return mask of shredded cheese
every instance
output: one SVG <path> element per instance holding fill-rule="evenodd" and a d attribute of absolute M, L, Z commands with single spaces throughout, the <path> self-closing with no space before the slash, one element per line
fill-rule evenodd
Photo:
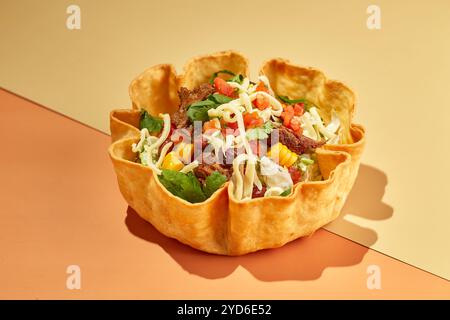
<path fill-rule="evenodd" d="M 256 158 L 254 155 L 244 154 L 240 154 L 234 159 L 233 164 L 233 176 L 234 190 L 233 194 L 236 199 L 239 200 L 251 199 L 252 194 L 253 190 L 253 184 L 255 179 L 256 173 Z M 241 168 L 241 165 L 245 163 L 246 161 L 245 172 L 244 174 L 244 168 Z"/>
<path fill-rule="evenodd" d="M 150 135 L 147 128 L 143 128 L 140 132 L 140 139 L 138 143 L 137 144 L 135 143 L 132 144 L 132 151 L 135 152 L 141 152 L 143 148 L 143 146 L 146 141 L 146 140 Z"/>
<path fill-rule="evenodd" d="M 316 107 L 312 107 L 309 111 L 304 113 L 299 119 L 301 123 L 303 130 L 303 134 L 308 137 L 317 141 L 321 139 L 321 135 L 324 136 L 328 143 L 339 143 L 339 135 L 337 132 L 340 127 L 340 119 L 334 111 L 332 113 L 332 118 L 329 124 L 325 127 L 323 123 L 322 119 Z"/>
<path fill-rule="evenodd" d="M 165 156 L 166 156 L 167 152 L 169 149 L 173 144 L 173 142 L 168 142 L 170 143 L 165 144 L 161 150 L 160 155 L 155 165 L 158 169 L 161 165 L 163 161 Z"/>
<path fill-rule="evenodd" d="M 158 114 L 163 120 L 164 124 L 163 129 L 159 138 L 150 135 L 146 128 L 142 129 L 141 132 L 140 141 L 136 144 L 132 144 L 132 151 L 135 152 L 145 153 L 144 156 L 145 162 L 141 162 L 146 165 L 156 172 L 159 176 L 162 172 L 159 168 L 160 167 L 166 153 L 173 143 L 171 142 L 167 144 L 162 148 L 161 153 L 156 163 L 153 160 L 153 155 L 157 153 L 158 149 L 165 140 L 167 139 L 170 132 L 170 116 L 167 114 Z"/>
<path fill-rule="evenodd" d="M 279 187 L 272 187 L 268 189 L 267 189 L 265 193 L 264 192 L 264 197 L 275 196 L 279 196 L 283 191 L 283 189 Z"/>
<path fill-rule="evenodd" d="M 282 104 L 274 97 L 271 95 L 263 91 L 253 92 L 249 97 L 249 99 L 252 101 L 256 99 L 258 95 L 261 95 L 269 99 L 270 105 L 272 110 L 272 114 L 278 117 L 280 116 L 283 110 Z"/>
<path fill-rule="evenodd" d="M 249 78 L 245 78 L 242 84 L 232 82 L 228 83 L 234 88 L 239 89 L 239 98 L 231 101 L 207 112 L 210 117 L 221 117 L 227 122 L 232 123 L 236 123 L 239 131 L 239 136 L 235 138 L 226 137 L 225 141 L 216 137 L 211 136 L 206 138 L 213 146 L 217 155 L 220 148 L 225 152 L 227 148 L 232 146 L 233 141 L 237 144 L 241 143 L 245 150 L 245 154 L 238 156 L 233 162 L 233 166 L 234 196 L 239 200 L 251 198 L 254 184 L 260 191 L 262 188 L 262 184 L 256 172 L 256 165 L 257 159 L 252 150 L 246 136 L 246 132 L 242 114 L 244 112 L 257 112 L 264 122 L 268 121 L 272 117 L 279 117 L 283 110 L 282 104 L 273 96 L 265 92 L 255 92 L 256 86 L 250 84 Z M 269 99 L 270 107 L 263 110 L 253 109 L 252 101 L 256 99 L 259 94 Z M 269 92 L 273 92 L 266 76 L 260 76 L 260 80 L 269 88 Z M 245 173 L 240 167 L 245 162 Z"/>
<path fill-rule="evenodd" d="M 185 173 L 187 173 L 191 171 L 197 167 L 198 167 L 199 163 L 197 160 L 195 160 L 193 161 L 187 165 L 182 169 L 181 168 L 180 172 Z"/>

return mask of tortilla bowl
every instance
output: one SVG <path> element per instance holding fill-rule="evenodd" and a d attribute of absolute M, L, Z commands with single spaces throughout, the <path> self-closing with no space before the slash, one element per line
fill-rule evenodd
<path fill-rule="evenodd" d="M 204 202 L 192 204 L 171 194 L 160 182 L 156 173 L 150 168 L 134 161 L 138 155 L 132 152 L 132 144 L 139 140 L 139 126 L 140 108 L 152 114 L 167 113 L 171 114 L 177 110 L 179 102 L 177 92 L 180 87 L 194 88 L 208 81 L 212 73 L 225 69 L 248 76 L 248 63 L 245 57 L 235 51 L 227 51 L 192 59 L 185 67 L 183 75 L 177 75 L 172 65 L 158 65 L 150 68 L 133 80 L 129 90 L 133 108 L 112 111 L 110 115 L 110 125 L 112 141 L 109 152 L 117 177 L 120 190 L 128 204 L 144 219 L 165 235 L 202 251 L 224 255 L 241 255 L 263 249 L 279 247 L 297 238 L 309 235 L 338 217 L 356 178 L 365 142 L 365 129 L 360 125 L 352 124 L 355 100 L 353 92 L 341 83 L 329 80 L 318 70 L 296 66 L 283 59 L 273 59 L 264 63 L 260 73 L 267 76 L 275 93 L 293 98 L 305 97 L 318 107 L 325 121 L 329 121 L 332 109 L 338 114 L 342 122 L 341 145 L 326 145 L 316 150 L 318 164 L 323 177 L 323 181 L 310 181 L 297 183 L 288 197 L 276 196 L 237 201 L 233 196 L 233 182 L 229 181 Z"/>

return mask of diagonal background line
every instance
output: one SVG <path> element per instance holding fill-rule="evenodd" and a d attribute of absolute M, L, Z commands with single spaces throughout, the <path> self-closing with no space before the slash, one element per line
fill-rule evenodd
<path fill-rule="evenodd" d="M 80 121 L 68 116 L 49 107 L 43 105 L 30 99 L 6 89 L 0 86 L 0 89 L 14 96 L 29 102 L 38 107 L 67 119 L 87 128 L 91 129 L 96 132 L 106 136 L 110 136 L 111 135 L 92 126 L 86 124 Z M 443 280 L 450 282 L 450 280 L 444 277 L 419 267 L 395 257 L 387 254 L 379 250 L 371 248 L 348 237 L 326 229 L 322 228 L 325 231 L 330 233 L 334 235 L 345 239 L 360 246 L 367 248 L 372 251 L 376 252 L 384 256 L 392 259 L 411 267 L 431 275 Z"/>

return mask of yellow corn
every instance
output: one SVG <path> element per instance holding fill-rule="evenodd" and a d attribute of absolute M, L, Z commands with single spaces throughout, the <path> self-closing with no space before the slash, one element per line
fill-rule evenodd
<path fill-rule="evenodd" d="M 170 152 L 165 156 L 161 166 L 163 169 L 174 170 L 178 171 L 182 169 L 184 166 L 184 165 L 179 159 L 177 155 L 173 152 L 174 151 Z"/>
<path fill-rule="evenodd" d="M 284 145 L 282 143 L 278 143 L 273 146 L 270 149 L 267 153 L 267 156 L 278 163 L 283 166 L 288 167 L 292 166 L 297 160 L 298 159 L 298 155 L 290 150 Z"/>
<path fill-rule="evenodd" d="M 183 142 L 180 142 L 175 148 L 175 150 L 174 150 L 177 156 L 185 163 L 189 163 L 191 160 L 193 153 L 193 144 L 187 144 Z"/>

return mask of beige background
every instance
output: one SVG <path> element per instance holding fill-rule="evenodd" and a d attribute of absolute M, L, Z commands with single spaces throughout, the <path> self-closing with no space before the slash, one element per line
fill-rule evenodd
<path fill-rule="evenodd" d="M 5 88 L 106 132 L 108 128 L 108 112 L 113 108 L 129 106 L 127 87 L 132 78 L 147 67 L 157 63 L 172 62 L 179 71 L 186 60 L 195 55 L 226 49 L 236 49 L 247 55 L 251 61 L 253 74 L 264 59 L 278 56 L 290 59 L 299 64 L 320 68 L 330 77 L 343 81 L 356 91 L 358 98 L 356 122 L 364 124 L 368 131 L 368 143 L 354 197 L 362 200 L 344 210 L 348 215 L 328 227 L 332 231 L 446 278 L 450 278 L 449 195 L 450 160 L 448 123 L 450 119 L 450 42 L 449 1 L 377 1 L 382 11 L 382 30 L 372 32 L 366 28 L 366 9 L 371 1 L 227 1 L 225 5 L 210 1 L 75 1 L 81 8 L 82 30 L 68 31 L 65 25 L 67 7 L 73 1 L 24 1 L 0 0 L 0 85 Z"/>

